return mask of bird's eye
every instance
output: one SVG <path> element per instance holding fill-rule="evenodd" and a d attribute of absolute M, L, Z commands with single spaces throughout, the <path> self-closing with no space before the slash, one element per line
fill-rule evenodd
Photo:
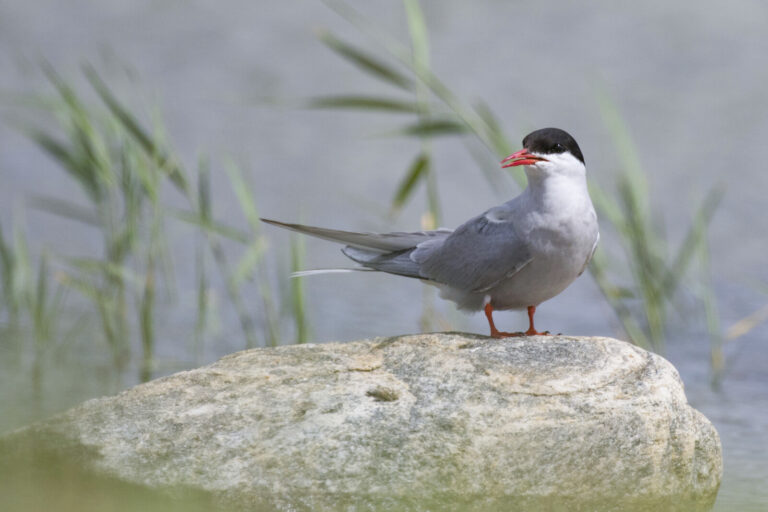
<path fill-rule="evenodd" d="M 565 150 L 565 148 L 559 143 L 557 143 L 551 148 L 553 152 L 564 152 Z"/>

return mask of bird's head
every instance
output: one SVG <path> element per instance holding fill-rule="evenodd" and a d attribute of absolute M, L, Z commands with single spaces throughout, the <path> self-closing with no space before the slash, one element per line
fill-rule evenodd
<path fill-rule="evenodd" d="M 530 133 L 522 141 L 523 149 L 512 154 L 502 161 L 502 167 L 526 166 L 526 173 L 538 175 L 585 175 L 584 159 L 580 149 L 574 138 L 563 130 L 556 128 L 543 128 Z"/>

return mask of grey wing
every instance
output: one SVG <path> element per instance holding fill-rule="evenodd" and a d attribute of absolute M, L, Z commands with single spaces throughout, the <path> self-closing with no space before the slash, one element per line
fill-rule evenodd
<path fill-rule="evenodd" d="M 413 254 L 423 245 L 434 242 L 439 243 L 450 235 L 451 231 L 445 230 L 418 233 L 420 240 L 409 248 L 382 253 L 376 250 L 349 245 L 345 246 L 342 251 L 346 256 L 368 268 L 376 270 L 424 280 L 419 263 L 413 258 Z"/>
<path fill-rule="evenodd" d="M 533 259 L 528 246 L 516 231 L 514 225 L 508 217 L 510 212 L 502 207 L 492 209 L 468 221 L 443 240 L 426 241 L 418 246 L 409 257 L 418 264 L 421 275 L 425 278 L 448 285 L 457 289 L 478 293 L 482 293 L 492 288 L 502 281 L 517 273 Z"/>
<path fill-rule="evenodd" d="M 337 230 L 297 224 L 285 223 L 269 219 L 261 218 L 263 222 L 279 227 L 335 242 L 347 244 L 341 251 L 351 259 L 369 269 L 376 270 L 422 279 L 418 265 L 410 256 L 419 245 L 427 241 L 444 239 L 450 235 L 451 230 L 441 229 L 432 231 L 412 232 L 365 233 Z"/>

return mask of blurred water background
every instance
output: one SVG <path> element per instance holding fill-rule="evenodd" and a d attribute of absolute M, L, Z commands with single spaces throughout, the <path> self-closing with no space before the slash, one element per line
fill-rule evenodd
<path fill-rule="evenodd" d="M 317 31 L 326 28 L 345 40 L 372 43 L 323 2 L 211 2 L 169 0 L 36 2 L 0 0 L 0 88 L 5 122 L 0 125 L 0 223 L 7 238 L 14 223 L 23 226 L 34 260 L 45 250 L 59 256 L 96 257 L 103 252 L 103 238 L 96 230 L 29 205 L 38 197 L 58 197 L 86 205 L 83 191 L 17 126 L 24 115 L 15 92 L 53 94 L 39 64 L 46 60 L 69 82 L 90 91 L 80 67 L 87 62 L 150 126 L 153 113 L 162 117 L 168 141 L 188 168 L 196 168 L 202 156 L 210 156 L 212 216 L 246 231 L 249 227 L 225 167 L 236 164 L 252 188 L 259 213 L 272 218 L 354 230 L 420 230 L 425 203 L 421 192 L 396 216 L 387 215 L 393 195 L 422 143 L 417 139 L 385 135 L 404 124 L 394 113 L 301 108 L 308 97 L 363 91 L 386 95 L 391 89 L 342 60 L 318 40 Z M 612 98 L 630 134 L 648 182 L 652 217 L 674 246 L 680 244 L 703 197 L 718 183 L 725 183 L 725 195 L 709 227 L 709 266 L 722 332 L 768 303 L 766 192 L 768 177 L 761 155 L 768 133 L 768 6 L 760 1 L 714 2 L 518 2 L 449 0 L 422 3 L 430 37 L 432 71 L 469 103 L 481 98 L 500 117 L 514 148 L 529 130 L 546 126 L 563 127 L 579 140 L 591 178 L 611 192 L 623 160 L 600 106 L 600 97 Z M 695 286 L 684 294 L 666 329 L 665 355 L 679 368 L 690 402 L 716 424 L 724 446 L 725 472 L 716 510 L 766 510 L 768 495 L 768 356 L 765 325 L 759 324 L 723 346 L 724 365 L 719 386 L 712 386 L 710 333 Z M 117 372 L 87 301 L 69 289 L 61 335 L 41 368 L 42 379 L 32 383 L 35 349 L 0 338 L 0 431 L 11 429 L 101 394 L 116 392 L 140 381 L 139 336 L 132 336 L 132 358 Z M 210 284 L 209 322 L 203 336 L 196 337 L 199 237 L 192 225 L 168 222 L 165 241 L 172 259 L 175 293 L 157 295 L 152 377 L 205 363 L 247 345 L 223 285 Z M 310 342 L 341 341 L 414 332 L 421 329 L 425 295 L 420 282 L 368 273 L 320 276 L 305 280 L 305 307 Z M 500 169 L 491 186 L 471 152 L 454 136 L 431 141 L 432 162 L 442 206 L 441 226 L 451 227 L 516 193 L 519 188 Z M 539 307 L 536 326 L 576 335 L 626 336 L 592 277 L 586 274 L 561 295 Z M 279 290 L 288 286 L 292 241 L 286 233 L 264 230 L 270 285 Z M 407 45 L 409 35 L 402 4 L 377 0 L 359 7 L 382 28 Z M 335 245 L 308 239 L 302 264 L 308 268 L 346 266 Z M 439 303 L 434 325 L 483 333 L 488 329 L 482 316 L 466 317 Z M 496 323 L 514 331 L 526 325 L 522 313 L 501 313 Z M 264 304 L 257 291 L 244 291 L 245 308 L 258 312 Z M 180 209 L 185 205 L 182 195 L 166 189 L 161 200 Z M 284 318 L 280 337 L 290 343 L 297 335 L 295 324 Z M 619 243 L 604 228 L 603 244 L 615 248 Z M 275 298 L 279 310 L 288 292 Z M 231 246 L 222 247 L 236 265 Z M 55 256 L 51 268 L 65 267 Z"/>

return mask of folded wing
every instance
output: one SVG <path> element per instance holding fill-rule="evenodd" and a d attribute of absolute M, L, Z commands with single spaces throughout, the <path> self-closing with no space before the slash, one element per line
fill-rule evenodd
<path fill-rule="evenodd" d="M 432 281 L 469 293 L 483 293 L 515 274 L 532 260 L 528 247 L 519 236 L 504 210 L 493 209 L 472 219 L 453 231 L 444 229 L 418 232 L 364 233 L 335 230 L 297 224 L 290 224 L 262 218 L 267 223 L 331 241 L 347 244 L 342 250 L 344 254 L 354 261 L 370 269 Z"/>
<path fill-rule="evenodd" d="M 418 246 L 410 257 L 419 265 L 421 274 L 426 278 L 466 292 L 483 293 L 517 273 L 533 259 L 527 245 L 517 233 L 511 220 L 505 217 L 506 212 L 502 211 L 500 215 L 495 208 L 470 220 L 458 228 L 453 233 L 440 243 L 426 242 Z"/>

